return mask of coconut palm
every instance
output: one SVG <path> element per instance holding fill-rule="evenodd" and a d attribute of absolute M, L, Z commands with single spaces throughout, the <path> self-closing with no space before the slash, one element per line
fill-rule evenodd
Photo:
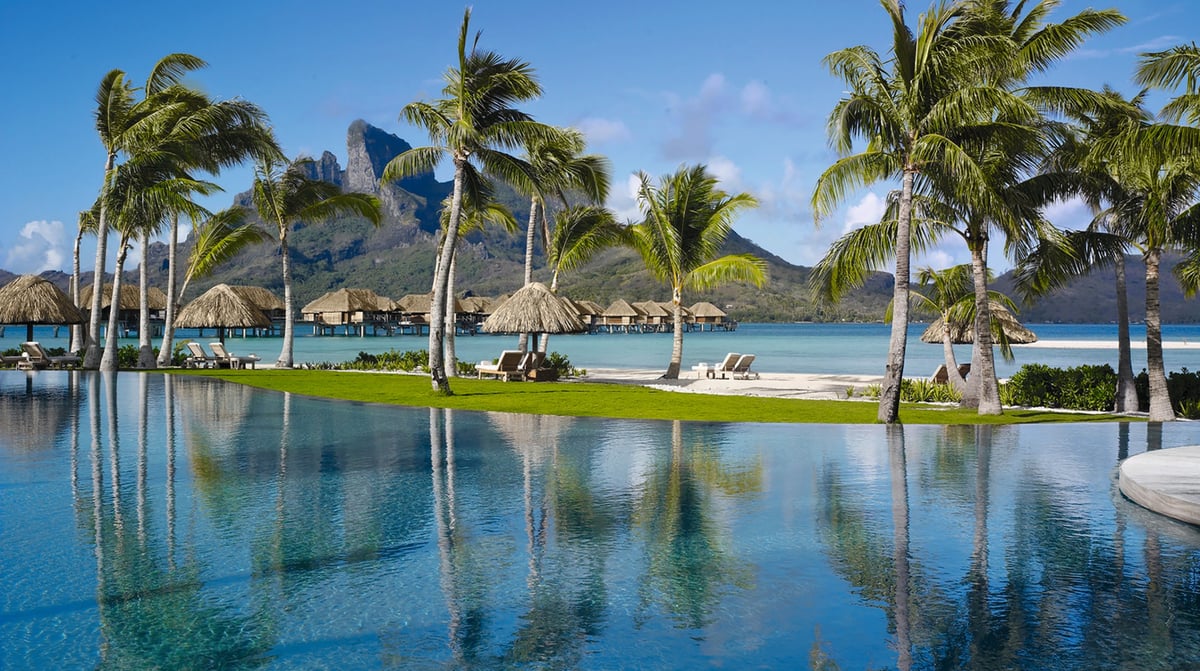
<path fill-rule="evenodd" d="M 73 304 L 80 305 L 81 275 L 80 249 L 83 236 L 87 234 L 95 234 L 97 229 L 98 209 L 95 207 L 79 212 L 77 229 L 73 249 L 73 264 L 70 288 L 70 294 Z M 87 332 L 83 324 L 71 325 L 70 352 L 77 353 L 84 349 Z"/>
<path fill-rule="evenodd" d="M 536 234 L 539 220 L 543 234 L 543 246 L 548 245 L 549 231 L 546 200 L 555 195 L 564 208 L 568 206 L 566 191 L 580 191 L 590 203 L 601 204 L 607 197 L 610 178 L 608 160 L 602 156 L 582 153 L 587 145 L 581 132 L 572 128 L 560 128 L 555 136 L 548 138 L 533 138 L 526 146 L 526 159 L 532 170 L 534 179 L 522 189 L 530 195 L 531 200 L 525 251 L 524 285 L 533 282 L 533 259 Z M 525 350 L 528 334 L 520 334 L 519 349 Z"/>
<path fill-rule="evenodd" d="M 827 55 L 823 63 L 849 86 L 848 93 L 837 103 L 828 120 L 829 140 L 842 156 L 819 177 L 811 200 L 817 222 L 829 216 L 857 188 L 883 180 L 901 179 L 897 216 L 893 224 L 895 268 L 894 300 L 895 308 L 878 417 L 881 422 L 897 423 L 907 337 L 910 248 L 912 244 L 913 193 L 917 178 L 932 162 L 943 161 L 960 170 L 966 189 L 974 174 L 959 150 L 947 137 L 947 132 L 979 120 L 978 102 L 991 97 L 973 77 L 980 63 L 970 58 L 970 51 L 948 31 L 965 7 L 961 3 L 937 5 L 921 17 L 915 34 L 905 21 L 903 4 L 897 0 L 880 0 L 893 28 L 892 58 L 886 59 L 868 46 L 851 47 Z M 830 290 L 837 293 L 851 287 L 837 274 L 828 276 Z M 867 141 L 865 150 L 852 153 L 855 137 Z"/>
<path fill-rule="evenodd" d="M 288 236 L 293 226 L 302 222 L 312 223 L 340 216 L 361 216 L 377 226 L 382 222 L 382 211 L 379 199 L 372 195 L 359 193 L 342 193 L 336 185 L 307 177 L 304 170 L 309 159 L 302 158 L 287 165 L 269 156 L 257 158 L 252 194 L 253 203 L 258 215 L 278 241 L 281 255 L 284 290 L 285 322 L 282 349 L 275 366 L 289 369 L 293 364 L 294 317 L 291 267 Z"/>
<path fill-rule="evenodd" d="M 536 122 L 513 106 L 540 96 L 541 88 L 529 64 L 515 59 L 505 59 L 498 54 L 478 49 L 479 34 L 468 47 L 470 11 L 468 7 L 459 32 L 457 64 L 446 71 L 442 98 L 431 103 L 411 102 L 402 109 L 401 119 L 427 130 L 432 145 L 409 150 L 392 159 L 383 171 L 382 181 L 389 182 L 432 170 L 443 157 L 450 158 L 454 166 L 454 184 L 449 221 L 441 247 L 440 258 L 450 260 L 459 235 L 465 173 L 469 166 L 477 167 L 480 172 L 513 183 L 529 183 L 533 177 L 532 170 L 527 163 L 503 151 L 521 146 L 538 137 L 549 138 L 554 132 L 552 128 Z M 452 393 L 444 368 L 445 309 L 451 263 L 437 264 L 433 286 L 429 346 L 431 379 L 434 390 L 444 394 Z"/>
<path fill-rule="evenodd" d="M 192 234 L 193 244 L 188 256 L 184 277 L 177 294 L 181 302 L 192 280 L 209 274 L 217 267 L 234 257 L 248 246 L 263 242 L 270 238 L 263 230 L 252 223 L 247 223 L 247 209 L 240 206 L 235 206 L 211 215 L 195 228 Z"/>
<path fill-rule="evenodd" d="M 551 293 L 557 293 L 560 275 L 564 272 L 574 270 L 591 260 L 595 254 L 605 249 L 627 242 L 626 231 L 616 220 L 615 215 L 609 210 L 599 206 L 588 205 L 570 207 L 557 213 L 555 217 L 555 223 L 546 246 L 547 261 L 552 273 L 550 287 Z M 539 343 L 540 351 L 547 352 L 550 334 L 544 334 Z"/>
<path fill-rule="evenodd" d="M 651 274 L 671 287 L 674 330 L 672 356 L 664 378 L 677 380 L 681 363 L 683 339 L 682 298 L 684 289 L 706 289 L 732 281 L 749 282 L 760 287 L 766 283 L 766 263 L 750 254 L 734 254 L 716 257 L 731 229 L 734 218 L 741 210 L 757 206 L 757 201 L 750 194 L 742 193 L 730 196 L 718 188 L 716 179 L 710 175 L 704 165 L 682 166 L 674 174 L 662 176 L 656 186 L 645 172 L 639 172 L 638 202 L 645 219 L 628 229 L 629 241 L 639 253 Z"/>
<path fill-rule="evenodd" d="M 1194 126 L 1200 123 L 1200 47 L 1195 42 L 1185 45 L 1179 45 L 1165 51 L 1142 54 L 1135 80 L 1141 85 L 1164 89 L 1177 89 L 1181 86 L 1185 87 L 1184 91 L 1166 105 L 1162 111 L 1164 118 L 1174 121 L 1185 120 Z"/>

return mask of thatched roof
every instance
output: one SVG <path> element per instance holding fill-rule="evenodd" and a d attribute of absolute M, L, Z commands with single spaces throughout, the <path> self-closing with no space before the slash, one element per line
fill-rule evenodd
<path fill-rule="evenodd" d="M 579 314 L 589 316 L 594 316 L 603 314 L 604 308 L 593 301 L 589 300 L 573 300 L 572 302 Z"/>
<path fill-rule="evenodd" d="M 1025 344 L 1037 341 L 1037 335 L 1022 325 L 1012 313 L 1002 304 L 994 300 L 989 302 L 989 308 L 995 329 L 997 323 L 1003 330 L 1010 344 Z M 974 342 L 974 321 L 967 323 L 950 324 L 951 341 L 956 344 L 969 344 Z M 942 343 L 942 336 L 946 327 L 944 319 L 939 317 L 923 332 L 920 339 L 925 343 L 938 344 Z"/>
<path fill-rule="evenodd" d="M 306 314 L 321 313 L 342 313 L 388 311 L 394 303 L 389 298 L 383 297 L 368 289 L 344 288 L 327 293 L 304 306 L 301 312 Z"/>
<path fill-rule="evenodd" d="M 674 304 L 670 301 L 662 301 L 657 304 L 668 313 L 673 316 L 674 310 Z M 680 306 L 681 316 L 686 319 L 693 316 L 692 310 L 686 306 Z"/>
<path fill-rule="evenodd" d="M 432 292 L 423 294 L 410 294 L 406 295 L 396 302 L 397 307 L 395 309 L 407 314 L 431 314 Z M 456 298 L 454 304 L 456 313 L 461 312 L 474 312 L 466 307 L 463 300 Z"/>
<path fill-rule="evenodd" d="M 492 299 L 488 297 L 480 296 L 469 296 L 458 300 L 462 308 L 461 311 L 476 314 L 490 314 Z"/>
<path fill-rule="evenodd" d="M 52 283 L 45 279 L 35 275 L 23 275 L 0 289 L 0 324 L 49 324 L 53 325 L 82 323 L 87 320 L 86 315 L 74 305 L 68 296 Z"/>
<path fill-rule="evenodd" d="M 271 327 L 271 321 L 259 308 L 228 285 L 218 284 L 185 306 L 176 318 L 175 326 L 186 328 L 208 328 L 225 327 L 238 328 Z"/>
<path fill-rule="evenodd" d="M 264 312 L 286 309 L 282 300 L 270 291 L 264 288 L 255 286 L 235 285 L 230 285 L 231 289 Z"/>
<path fill-rule="evenodd" d="M 574 333 L 586 330 L 585 326 L 571 309 L 566 306 L 544 283 L 532 282 L 516 292 L 488 318 L 482 323 L 483 330 L 495 333 Z"/>
<path fill-rule="evenodd" d="M 607 308 L 601 313 L 606 317 L 637 317 L 642 314 L 628 302 L 622 299 L 617 299 Z"/>
<path fill-rule="evenodd" d="M 140 293 L 138 284 L 123 282 L 120 289 L 119 310 L 140 310 Z M 149 308 L 153 310 L 166 310 L 167 297 L 161 290 L 155 287 L 148 287 L 147 300 Z M 93 288 L 91 284 L 86 284 L 80 288 L 80 306 L 85 309 L 90 309 Z M 101 309 L 109 307 L 111 303 L 112 283 L 107 283 L 102 286 Z"/>
<path fill-rule="evenodd" d="M 645 301 L 631 304 L 634 308 L 640 311 L 646 316 L 660 318 L 672 316 L 672 312 L 665 309 L 659 303 L 652 301 Z"/>
<path fill-rule="evenodd" d="M 726 317 L 728 314 L 710 302 L 699 302 L 688 308 L 694 316 L 703 318 L 722 317 Z"/>

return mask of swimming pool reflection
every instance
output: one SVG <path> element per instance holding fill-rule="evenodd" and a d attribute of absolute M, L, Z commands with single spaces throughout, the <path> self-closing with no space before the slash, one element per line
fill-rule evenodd
<path fill-rule="evenodd" d="M 1122 500 L 1112 485 L 1114 463 L 1124 454 L 1200 441 L 1192 426 L 810 427 L 611 421 L 369 406 L 263 392 L 207 380 L 155 375 L 41 374 L 36 383 L 74 400 L 45 446 L 35 451 L 0 442 L 0 515 L 37 521 L 6 530 L 0 575 L 11 587 L 0 620 L 0 667 L 39 666 L 293 668 L 334 664 L 340 668 L 692 668 L 698 666 L 798 666 L 824 659 L 822 668 L 1151 668 L 1200 658 L 1200 532 L 1156 517 Z M 20 399 L 27 380 L 0 376 L 0 392 Z"/>

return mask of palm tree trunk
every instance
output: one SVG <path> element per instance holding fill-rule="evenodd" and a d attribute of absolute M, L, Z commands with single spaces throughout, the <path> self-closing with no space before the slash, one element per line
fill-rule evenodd
<path fill-rule="evenodd" d="M 878 421 L 890 424 L 899 422 L 900 390 L 904 367 L 907 341 L 909 302 L 910 257 L 912 199 L 915 171 L 906 169 L 903 176 L 898 216 L 896 247 L 896 262 L 893 307 L 893 316 L 888 355 L 880 398 Z"/>
<path fill-rule="evenodd" d="M 980 415 L 998 415 L 1002 413 L 995 370 L 991 325 L 990 304 L 988 296 L 986 254 L 987 245 L 986 239 L 977 245 L 972 245 L 972 270 L 976 303 L 975 326 L 975 338 L 971 376 L 974 380 L 974 390 L 978 393 L 972 400 Z M 964 395 L 964 406 L 968 400 Z"/>
<path fill-rule="evenodd" d="M 677 286 L 673 288 L 672 300 L 674 317 L 673 322 L 673 339 L 672 354 L 670 364 L 663 378 L 668 379 L 678 379 L 681 367 L 683 344 L 682 312 L 681 301 L 681 287 Z"/>
<path fill-rule="evenodd" d="M 1152 248 L 1145 252 L 1146 280 L 1146 310 L 1145 321 L 1147 344 L 1147 364 L 1149 383 L 1149 422 L 1172 421 L 1176 419 L 1171 403 L 1167 386 L 1163 357 L 1159 297 L 1159 269 L 1162 249 Z"/>
<path fill-rule="evenodd" d="M 276 363 L 276 368 L 291 368 L 293 363 L 294 318 L 293 307 L 293 298 L 290 254 L 287 239 L 288 227 L 284 224 L 280 229 L 280 248 L 282 260 L 285 311 L 283 341 L 281 352 Z"/>
<path fill-rule="evenodd" d="M 524 285 L 529 285 L 533 280 L 532 276 L 533 268 L 533 258 L 538 208 L 538 203 L 536 198 L 531 198 L 530 214 L 527 229 L 524 272 Z M 519 336 L 518 347 L 520 351 L 526 352 L 529 333 L 521 333 Z"/>
<path fill-rule="evenodd" d="M 73 268 L 70 287 L 70 296 L 74 305 L 80 306 L 81 265 L 80 254 L 81 243 L 84 232 L 81 224 L 74 239 L 73 258 Z M 85 330 L 83 324 L 73 324 L 70 330 L 70 352 L 77 353 L 85 347 Z"/>
<path fill-rule="evenodd" d="M 172 363 L 175 312 L 177 300 L 176 287 L 177 268 L 176 261 L 178 241 L 178 214 L 172 214 L 168 244 L 167 304 L 164 320 L 164 329 L 161 347 L 157 363 L 159 367 L 164 367 Z"/>
<path fill-rule="evenodd" d="M 444 375 L 449 378 L 457 376 L 456 337 L 456 314 L 454 306 L 455 300 L 456 254 L 450 258 L 450 268 L 446 299 L 446 314 L 445 323 L 446 331 L 444 351 L 443 370 Z"/>
<path fill-rule="evenodd" d="M 1118 361 L 1118 377 L 1114 412 L 1132 412 L 1138 410 L 1138 401 L 1131 361 L 1131 352 L 1125 260 L 1124 253 L 1116 257 L 1115 267 L 1119 357 Z"/>
<path fill-rule="evenodd" d="M 99 366 L 101 357 L 99 346 L 103 281 L 104 271 L 106 263 L 108 229 L 106 199 L 113 175 L 116 153 L 110 152 L 106 161 L 100 209 L 97 225 L 97 243 L 88 333 L 85 337 L 87 348 L 83 362 L 83 368 L 95 369 Z"/>
<path fill-rule="evenodd" d="M 129 246 L 129 239 L 122 234 L 119 244 L 112 286 L 112 294 L 110 300 L 110 311 L 104 349 L 99 366 L 100 371 L 117 371 L 119 366 L 118 345 L 121 277 Z"/>
<path fill-rule="evenodd" d="M 429 366 L 433 391 L 448 395 L 453 394 L 443 367 L 443 345 L 445 328 L 444 317 L 450 270 L 450 262 L 457 239 L 460 220 L 463 182 L 463 166 L 465 159 L 456 158 L 455 176 L 450 218 L 442 244 L 441 255 L 442 262 L 438 263 L 435 278 L 431 303 L 429 346 Z"/>
<path fill-rule="evenodd" d="M 909 523 L 909 508 L 907 482 L 906 452 L 903 428 L 899 426 L 892 426 L 887 429 L 892 501 L 894 543 L 893 548 L 893 558 L 895 574 L 893 608 L 896 630 L 897 668 L 906 671 L 912 668 L 912 649 L 910 607 Z"/>
<path fill-rule="evenodd" d="M 141 254 L 139 273 L 139 348 L 138 369 L 156 369 L 156 361 L 151 342 L 148 296 L 149 283 L 148 268 L 149 254 L 148 256 L 149 234 L 143 234 L 141 238 Z"/>
<path fill-rule="evenodd" d="M 945 363 L 947 371 L 948 380 L 952 387 L 961 393 L 964 392 L 966 384 L 964 377 L 959 373 L 949 327 L 949 319 L 947 313 L 943 313 L 943 323 L 947 324 L 947 328 L 943 332 L 942 340 Z"/>

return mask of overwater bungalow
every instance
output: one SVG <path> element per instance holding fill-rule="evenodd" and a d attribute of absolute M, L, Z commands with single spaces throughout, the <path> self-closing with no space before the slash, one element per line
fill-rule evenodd
<path fill-rule="evenodd" d="M 622 299 L 617 299 L 601 314 L 597 330 L 604 330 L 610 333 L 620 332 L 624 333 L 637 332 L 640 328 L 639 320 L 643 314 L 628 302 Z"/>
<path fill-rule="evenodd" d="M 137 283 L 122 283 L 118 305 L 118 322 L 123 336 L 135 333 L 140 319 L 140 291 Z M 150 314 L 152 335 L 160 337 L 167 304 L 166 295 L 157 287 L 148 287 L 148 303 Z M 101 300 L 102 317 L 101 322 L 102 328 L 107 328 L 111 304 L 112 284 L 103 284 Z M 93 286 L 87 283 L 80 291 L 80 308 L 86 311 L 90 311 Z"/>
<path fill-rule="evenodd" d="M 710 302 L 699 302 L 688 308 L 692 314 L 694 327 L 698 330 L 736 330 L 737 322 L 728 319 L 728 314 Z"/>
<path fill-rule="evenodd" d="M 420 334 L 428 332 L 431 316 L 432 292 L 422 294 L 407 294 L 397 301 L 396 314 L 398 320 L 392 325 L 401 334 Z M 474 307 L 468 308 L 463 299 L 456 298 L 454 304 L 458 332 L 473 335 L 477 330 L 478 323 Z M 494 309 L 494 303 L 489 303 L 488 310 Z"/>
<path fill-rule="evenodd" d="M 365 336 L 367 327 L 371 327 L 374 334 L 380 328 L 386 328 L 388 314 L 395 309 L 396 303 L 389 298 L 377 294 L 369 289 L 340 289 L 326 294 L 302 307 L 302 321 L 312 321 L 314 328 L 314 334 L 334 333 L 338 326 L 344 327 L 347 336 L 356 331 L 361 336 Z"/>
<path fill-rule="evenodd" d="M 672 314 L 659 303 L 654 301 L 632 302 L 632 307 L 642 313 L 639 320 L 643 332 L 665 332 L 672 329 Z"/>
<path fill-rule="evenodd" d="M 230 289 L 262 311 L 272 323 L 272 326 L 265 329 L 253 329 L 256 335 L 274 335 L 282 330 L 282 324 L 286 316 L 286 307 L 281 299 L 272 292 L 262 287 L 243 285 L 231 285 Z"/>

